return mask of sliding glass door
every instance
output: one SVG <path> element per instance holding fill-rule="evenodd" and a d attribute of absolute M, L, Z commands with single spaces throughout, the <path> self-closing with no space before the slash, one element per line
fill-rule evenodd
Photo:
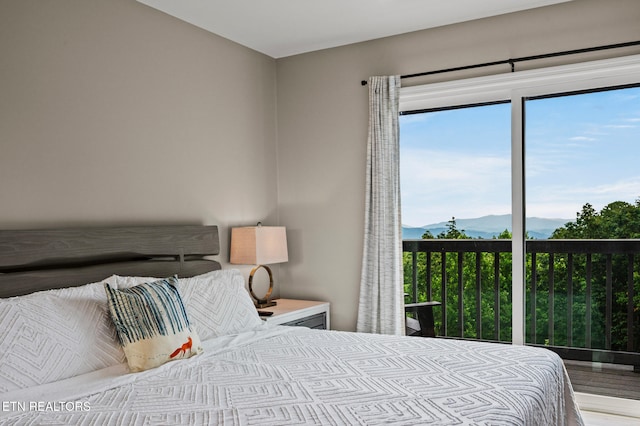
<path fill-rule="evenodd" d="M 609 60 L 429 85 L 403 88 L 400 97 L 402 214 L 405 226 L 404 257 L 406 301 L 437 300 L 443 304 L 434 310 L 438 335 L 544 346 L 559 353 L 573 368 L 589 374 L 612 367 L 615 372 L 612 388 L 621 388 L 620 396 L 640 399 L 640 391 L 624 393 L 623 378 L 629 377 L 637 390 L 640 366 L 640 166 L 640 55 Z M 509 216 L 508 224 L 501 230 L 480 229 L 476 218 L 497 218 Z M 600 385 L 582 391 L 606 393 Z"/>

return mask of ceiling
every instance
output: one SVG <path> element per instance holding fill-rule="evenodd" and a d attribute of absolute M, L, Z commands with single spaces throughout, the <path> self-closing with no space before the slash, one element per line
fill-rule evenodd
<path fill-rule="evenodd" d="M 178 0 L 136 0 L 142 3 L 240 44 L 273 57 L 277 58 L 435 27 L 518 11 L 564 2 L 572 0 Z"/>

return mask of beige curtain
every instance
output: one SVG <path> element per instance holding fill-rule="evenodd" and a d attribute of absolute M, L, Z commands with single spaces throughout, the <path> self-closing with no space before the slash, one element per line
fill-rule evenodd
<path fill-rule="evenodd" d="M 400 76 L 385 76 L 383 77 L 371 77 L 368 82 L 369 90 L 369 125 L 367 159 L 364 243 L 357 327 L 357 331 L 361 332 L 404 335 L 404 316 L 402 254 L 402 237 L 400 205 L 398 107 L 400 80 Z"/>

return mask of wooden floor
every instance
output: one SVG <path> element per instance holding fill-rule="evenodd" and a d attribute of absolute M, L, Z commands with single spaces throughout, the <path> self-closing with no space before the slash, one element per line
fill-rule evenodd
<path fill-rule="evenodd" d="M 640 374 L 618 366 L 593 366 L 587 363 L 576 362 L 572 361 L 565 361 L 565 365 L 575 392 L 581 392 L 628 399 L 640 400 Z"/>

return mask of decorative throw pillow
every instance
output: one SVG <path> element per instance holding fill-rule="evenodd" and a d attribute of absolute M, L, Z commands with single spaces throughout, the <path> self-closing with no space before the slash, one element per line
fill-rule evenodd
<path fill-rule="evenodd" d="M 112 319 L 115 325 L 117 334 L 124 351 L 131 372 L 141 371 L 156 367 L 172 360 L 187 358 L 202 352 L 201 342 L 195 330 L 190 324 L 186 310 L 177 288 L 177 276 L 149 283 L 145 283 L 126 289 L 114 289 L 108 283 L 104 284 Z"/>
<path fill-rule="evenodd" d="M 260 318 L 249 294 L 245 287 L 245 280 L 238 269 L 227 269 L 214 271 L 188 278 L 179 278 L 178 283 L 180 294 L 189 314 L 190 323 L 196 327 L 202 341 L 221 336 L 245 332 L 264 326 L 264 322 Z M 116 283 L 118 288 L 128 288 L 157 278 L 123 276 L 116 276 Z"/>

